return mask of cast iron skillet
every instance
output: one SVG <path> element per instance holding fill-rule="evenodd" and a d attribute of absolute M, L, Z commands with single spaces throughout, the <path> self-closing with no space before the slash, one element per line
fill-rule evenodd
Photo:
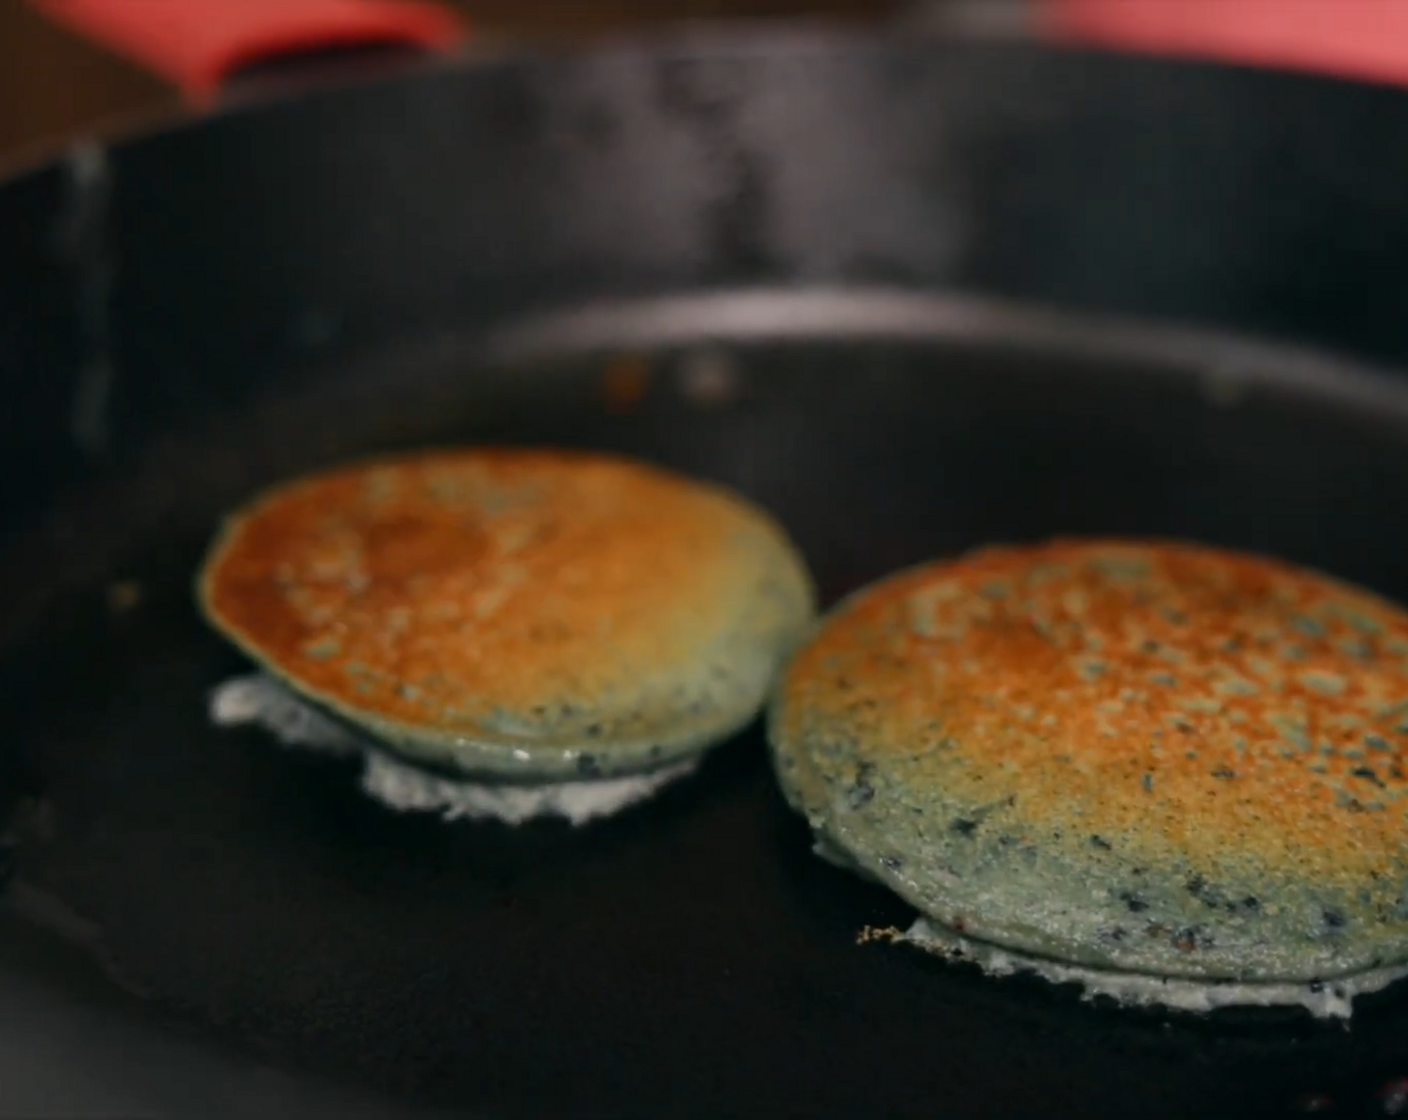
<path fill-rule="evenodd" d="M 1408 357 L 1408 96 L 1324 80 L 1043 49 L 800 35 L 631 43 L 586 55 L 430 65 L 399 76 L 236 109 L 114 146 L 89 145 L 0 189 L 0 503 L 6 526 L 0 596 L 1 790 L 8 827 L 8 913 L 0 930 L 1 1112 L 348 1115 L 348 1097 L 507 1116 L 1277 1115 L 1326 1093 L 1352 1114 L 1408 1067 L 1408 1001 L 1396 992 L 1364 1002 L 1349 1031 L 1287 1013 L 1190 1018 L 1116 1011 L 1032 982 L 996 982 L 895 947 L 855 944 L 862 926 L 907 921 L 902 904 L 817 860 L 771 782 L 756 729 L 720 751 L 697 779 L 601 827 L 451 825 L 381 810 L 357 794 L 353 770 L 207 724 L 205 694 L 243 663 L 196 618 L 190 578 L 220 514 L 263 484 L 354 455 L 454 440 L 614 448 L 731 484 L 776 510 L 809 555 L 827 601 L 895 567 L 983 542 L 1072 533 L 1166 534 L 1273 552 L 1408 599 L 1408 385 L 1394 369 Z"/>

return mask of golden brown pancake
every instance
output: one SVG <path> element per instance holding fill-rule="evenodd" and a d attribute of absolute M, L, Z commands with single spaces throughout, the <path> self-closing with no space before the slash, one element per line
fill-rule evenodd
<path fill-rule="evenodd" d="M 1284 562 L 1189 544 L 1060 540 L 1031 547 L 993 548 L 901 573 L 859 592 L 832 612 L 787 670 L 771 714 L 770 732 L 778 773 L 793 805 L 808 816 L 823 845 L 837 857 L 889 885 L 950 933 L 1050 961 L 1157 976 L 1313 984 L 1408 962 L 1408 613 L 1375 595 Z"/>
<path fill-rule="evenodd" d="M 232 517 L 214 545 L 199 580 L 199 598 L 209 620 L 262 666 L 319 708 L 404 754 L 469 774 L 538 781 L 639 773 L 695 755 L 750 721 L 812 611 L 811 585 L 798 555 L 771 517 L 733 494 L 641 463 L 585 452 L 477 449 L 422 453 L 351 465 L 275 488 Z"/>

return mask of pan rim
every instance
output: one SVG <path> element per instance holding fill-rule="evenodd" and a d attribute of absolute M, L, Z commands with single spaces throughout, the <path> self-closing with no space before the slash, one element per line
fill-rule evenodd
<path fill-rule="evenodd" d="M 668 26 L 607 32 L 584 43 L 482 39 L 460 49 L 372 66 L 367 73 L 326 76 L 303 85 L 256 82 L 244 89 L 238 86 L 209 109 L 197 112 L 180 104 L 121 112 L 93 130 L 71 137 L 41 139 L 24 145 L 0 158 L 0 206 L 9 190 L 78 161 L 121 154 L 151 144 L 188 137 L 224 122 L 251 119 L 305 105 L 324 103 L 472 73 L 521 72 L 542 66 L 648 58 L 658 61 L 765 57 L 787 59 L 865 55 L 880 51 L 908 55 L 932 55 L 955 50 L 997 56 L 1059 58 L 1079 67 L 1100 66 L 1228 78 L 1239 82 L 1284 83 L 1308 89 L 1370 91 L 1376 96 L 1408 98 L 1408 89 L 1337 77 L 1217 61 L 1140 55 L 1103 47 L 1044 41 L 1025 34 L 998 35 L 961 29 L 916 32 L 896 22 L 858 26 L 834 17 L 815 16 L 786 19 L 686 21 Z"/>
<path fill-rule="evenodd" d="M 975 346 L 995 353 L 1028 353 L 1125 368 L 1131 376 L 1193 377 L 1216 404 L 1235 405 L 1253 390 L 1269 390 L 1371 412 L 1391 423 L 1408 424 L 1408 367 L 1370 362 L 1343 352 L 1304 343 L 1168 318 L 1097 313 L 1049 302 L 1018 299 L 955 288 L 919 288 L 866 285 L 783 285 L 718 289 L 651 297 L 592 300 L 529 313 L 485 330 L 468 344 L 491 364 L 509 366 L 632 348 L 675 349 L 717 344 L 900 342 Z M 441 338 L 429 345 L 463 346 L 467 340 Z"/>

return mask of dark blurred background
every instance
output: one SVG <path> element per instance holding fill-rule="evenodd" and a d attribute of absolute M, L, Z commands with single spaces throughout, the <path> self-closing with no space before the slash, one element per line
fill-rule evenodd
<path fill-rule="evenodd" d="M 113 125 L 130 116 L 179 106 L 175 92 L 164 83 L 44 22 L 20 0 L 0 0 L 0 167 L 31 150 L 58 143 L 77 134 Z M 467 16 L 481 35 L 496 40 L 581 40 L 618 30 L 646 28 L 682 20 L 743 20 L 815 17 L 865 23 L 882 22 L 921 7 L 912 0 L 449 0 Z M 928 0 L 940 7 L 958 0 Z"/>

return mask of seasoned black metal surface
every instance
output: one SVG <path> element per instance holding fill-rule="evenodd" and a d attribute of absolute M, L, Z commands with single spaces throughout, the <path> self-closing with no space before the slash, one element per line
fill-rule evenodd
<path fill-rule="evenodd" d="M 261 485 L 355 453 L 457 438 L 613 447 L 731 483 L 777 510 L 811 557 L 828 599 L 897 565 L 983 541 L 1067 532 L 1167 532 L 1270 551 L 1408 598 L 1408 426 L 1402 392 L 1307 359 L 933 297 L 954 290 L 1028 299 L 1055 308 L 1166 318 L 1315 343 L 1381 362 L 1408 363 L 1408 100 L 1402 93 L 1292 77 L 1018 48 L 800 38 L 630 47 L 582 57 L 457 64 L 229 114 L 114 147 L 92 145 L 0 189 L 0 712 L 0 805 L 14 837 L 8 907 L 82 945 L 98 965 L 60 988 L 81 1003 L 99 966 L 136 1024 L 141 1008 L 258 1060 L 431 1101 L 520 1115 L 1273 1115 L 1318 1092 L 1363 1113 L 1386 1078 L 1408 1073 L 1403 997 L 1371 1000 L 1348 1032 L 1294 1018 L 1194 1022 L 1092 1008 L 1033 983 L 997 983 L 891 948 L 853 944 L 860 925 L 905 919 L 903 907 L 813 858 L 748 735 L 660 801 L 587 833 L 545 826 L 518 831 L 397 816 L 364 802 L 346 766 L 282 753 L 253 732 L 217 733 L 205 721 L 205 690 L 241 664 L 193 615 L 189 578 L 218 516 Z M 651 389 L 638 408 L 613 413 L 602 395 L 603 368 L 624 355 L 649 354 Z M 0 978 L 39 967 L 10 933 L 0 938 Z M 0 1020 L 0 1055 L 26 1054 L 6 1039 L 41 1037 L 40 1021 Z M 65 1055 L 104 1052 L 100 1034 L 75 1032 Z M 65 1060 L 102 1087 L 98 1060 Z"/>
<path fill-rule="evenodd" d="M 185 416 L 224 410 L 270 374 L 312 359 L 357 358 L 366 347 L 484 327 L 526 311 L 594 299 L 731 289 L 743 284 L 961 289 L 1101 312 L 1160 316 L 1313 342 L 1382 361 L 1408 358 L 1408 220 L 1400 185 L 1408 179 L 1408 97 L 1402 92 L 1285 75 L 1012 46 L 798 35 L 772 38 L 688 39 L 579 55 L 445 63 L 406 76 L 226 112 L 191 126 L 112 146 L 79 146 L 58 164 L 0 187 L 0 356 L 9 406 L 0 411 L 0 498 L 12 509 L 42 499 L 45 483 L 72 471 L 75 435 L 86 453 L 117 455 Z"/>
<path fill-rule="evenodd" d="M 1288 1013 L 1201 1021 L 1095 1008 L 1035 982 L 996 982 L 892 946 L 854 944 L 862 926 L 907 921 L 905 907 L 811 856 L 805 827 L 782 806 L 753 732 L 722 750 L 697 778 L 617 820 L 579 832 L 554 824 L 514 829 L 394 815 L 359 796 L 350 766 L 282 751 L 255 731 L 216 731 L 204 712 L 209 687 L 244 666 L 194 615 L 189 580 L 218 516 L 256 486 L 343 456 L 455 439 L 609 446 L 735 485 L 779 512 L 812 560 L 828 600 L 893 567 L 984 541 L 1067 532 L 1160 533 L 1275 551 L 1408 598 L 1408 522 L 1397 513 L 1408 484 L 1408 394 L 1390 383 L 1327 379 L 1304 361 L 1270 362 L 1250 351 L 1121 336 L 988 308 L 859 298 L 822 303 L 826 319 L 857 327 L 887 305 L 880 327 L 910 340 L 727 341 L 717 301 L 675 311 L 615 309 L 607 329 L 636 346 L 490 370 L 476 347 L 389 354 L 293 392 L 270 393 L 217 425 L 173 431 L 121 479 L 53 506 L 53 538 L 88 542 L 32 567 L 30 592 L 61 591 L 4 652 L 11 795 L 29 792 L 16 814 L 18 910 L 41 904 L 76 917 L 120 984 L 254 1055 L 352 1083 L 503 1115 L 1165 1115 L 1282 1113 L 1306 1090 L 1360 1098 L 1408 1065 L 1408 1005 L 1393 993 L 1368 1003 L 1349 1032 Z M 590 315 L 500 336 L 499 358 L 527 339 L 591 342 Z M 650 369 L 646 398 L 623 412 L 608 387 L 622 357 Z M 777 314 L 777 333 L 819 311 L 814 302 L 759 294 L 750 306 Z M 708 345 L 649 345 L 688 319 Z"/>

